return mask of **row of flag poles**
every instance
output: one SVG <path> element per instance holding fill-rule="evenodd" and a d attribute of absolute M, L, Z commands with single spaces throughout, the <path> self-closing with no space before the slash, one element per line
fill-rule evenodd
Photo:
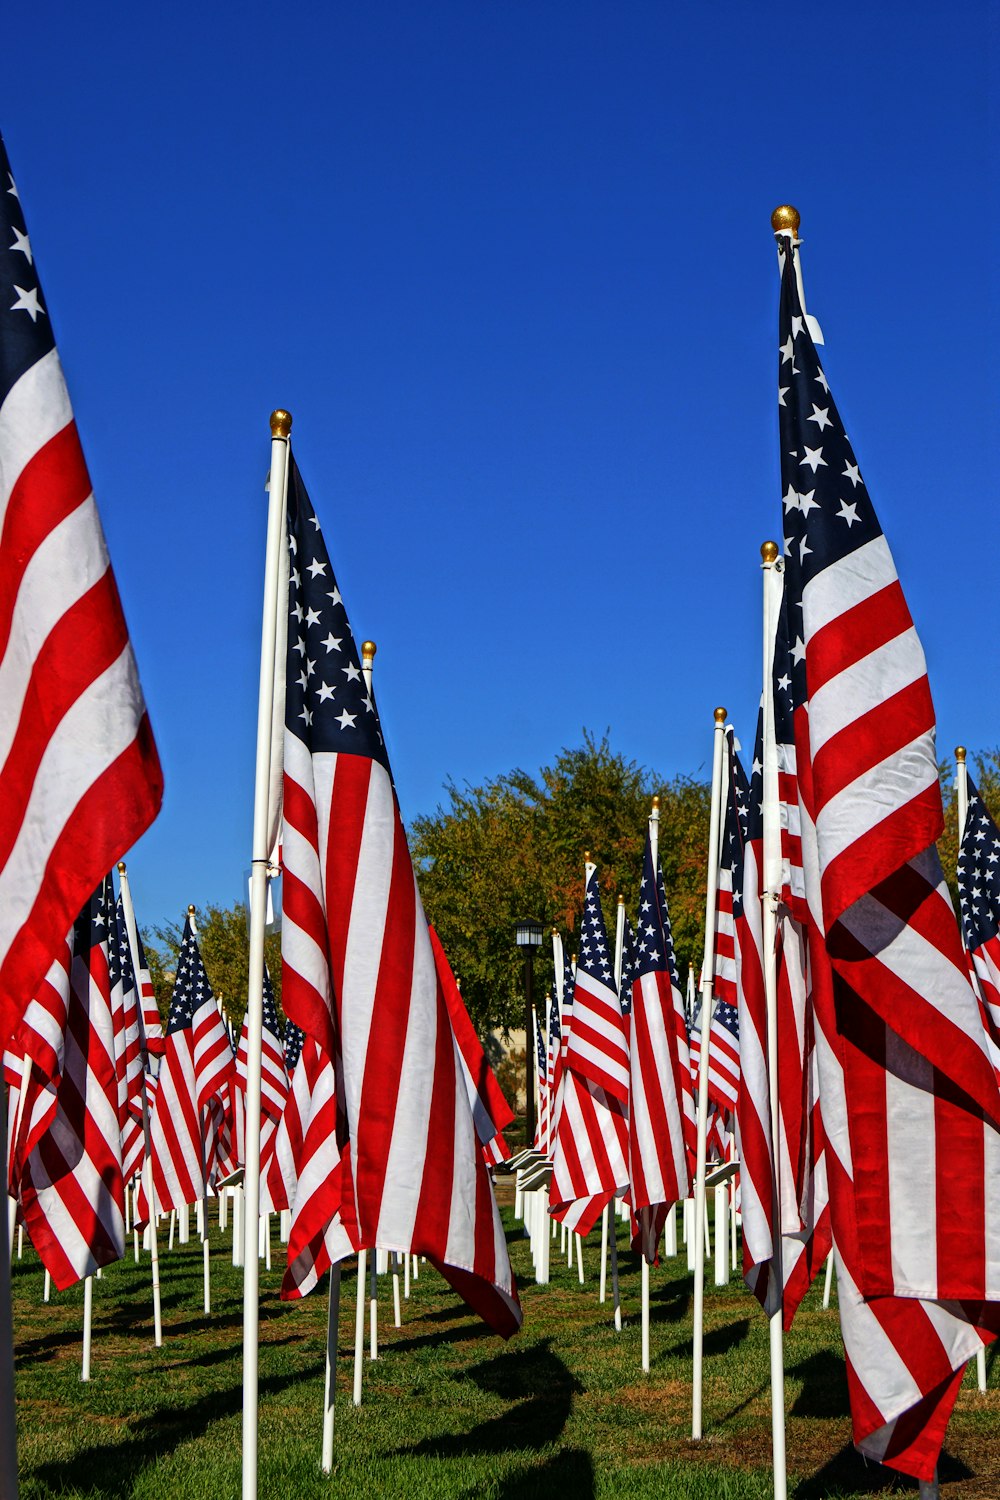
<path fill-rule="evenodd" d="M 257 1496 L 259 1214 L 280 1207 L 289 1217 L 283 1297 L 303 1297 L 331 1272 L 322 1465 L 330 1470 L 341 1263 L 357 1256 L 360 1329 L 368 1257 L 425 1257 L 494 1331 L 510 1337 L 522 1315 L 490 1176 L 511 1116 L 483 1055 L 442 947 L 423 914 L 375 701 L 371 642 L 358 650 L 317 517 L 291 452 L 289 413 L 273 413 L 259 682 L 246 1021 L 237 1046 L 212 995 L 189 911 L 165 1034 L 160 1033 L 124 866 L 117 897 L 109 871 L 158 813 L 163 779 L 14 181 L 0 142 L 0 1021 L 5 1039 L 3 1141 L 9 1190 L 56 1287 L 89 1277 L 124 1252 L 125 1187 L 139 1173 L 138 1216 L 149 1224 L 156 1343 L 161 1339 L 156 1218 L 200 1203 L 209 1310 L 207 1196 L 243 1165 L 243 1497 Z M 576 1243 L 602 1220 L 604 1236 L 623 1196 L 643 1272 L 643 1364 L 647 1369 L 649 1272 L 675 1204 L 693 1193 L 693 1438 L 702 1438 L 704 1239 L 709 1157 L 735 1127 L 746 1280 L 769 1320 L 775 1497 L 786 1496 L 783 1337 L 809 1284 L 833 1253 L 857 1447 L 930 1486 L 964 1365 L 1000 1331 L 996 1206 L 1000 1180 L 1000 836 L 959 757 L 961 923 L 952 909 L 935 848 L 942 812 L 927 669 L 891 556 L 819 360 L 820 328 L 805 310 L 795 210 L 774 216 L 781 274 L 779 386 L 784 542 L 763 547 L 763 686 L 749 780 L 723 709 L 716 710 L 700 1008 L 685 1007 L 659 858 L 658 805 L 650 810 L 635 928 L 618 902 L 613 942 L 604 923 L 597 867 L 588 857 L 576 964 L 554 943 L 556 981 L 546 1029 L 538 1027 L 543 1208 Z M 0 1493 L 17 1495 L 9 1236 L 0 1236 Z M 263 959 L 269 883 L 281 872 L 283 1039 Z"/>

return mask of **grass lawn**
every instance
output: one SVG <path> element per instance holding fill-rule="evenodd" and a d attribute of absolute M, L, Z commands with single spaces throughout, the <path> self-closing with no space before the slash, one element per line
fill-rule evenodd
<path fill-rule="evenodd" d="M 281 1303 L 278 1240 L 273 1273 L 261 1269 L 260 1494 L 267 1497 L 478 1497 L 508 1500 L 664 1497 L 698 1500 L 762 1500 L 771 1494 L 767 1330 L 764 1318 L 739 1281 L 706 1292 L 705 1440 L 690 1443 L 691 1284 L 682 1255 L 652 1271 L 652 1373 L 640 1372 L 639 1267 L 619 1226 L 625 1328 L 616 1334 L 609 1305 L 597 1305 L 598 1231 L 584 1247 L 585 1287 L 554 1252 L 550 1287 L 534 1287 L 526 1245 L 508 1207 L 504 1214 L 525 1314 L 523 1331 L 507 1345 L 483 1329 L 428 1266 L 422 1267 L 398 1331 L 391 1326 L 391 1282 L 382 1281 L 380 1359 L 365 1366 L 363 1406 L 355 1410 L 350 1399 L 356 1281 L 352 1270 L 344 1274 L 333 1476 L 318 1472 L 326 1310 L 325 1287 L 303 1302 Z M 232 1269 L 230 1243 L 212 1222 L 213 1314 L 201 1313 L 202 1253 L 197 1241 L 161 1254 L 164 1347 L 153 1348 L 148 1263 L 119 1262 L 95 1284 L 92 1382 L 80 1380 L 82 1286 L 42 1302 L 42 1270 L 30 1249 L 13 1268 L 19 1454 L 24 1500 L 55 1496 L 225 1500 L 240 1492 L 242 1273 Z M 864 1463 L 851 1449 L 847 1394 L 836 1312 L 823 1312 L 819 1284 L 805 1302 L 786 1341 L 789 1489 L 800 1500 L 917 1491 Z M 980 1395 L 967 1373 L 941 1465 L 942 1495 L 951 1500 L 1000 1497 L 1000 1389 Z"/>

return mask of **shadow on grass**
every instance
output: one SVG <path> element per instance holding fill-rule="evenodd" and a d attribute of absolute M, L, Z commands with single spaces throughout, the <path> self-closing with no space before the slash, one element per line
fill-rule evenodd
<path fill-rule="evenodd" d="M 82 1492 L 90 1496 L 114 1500 L 132 1492 L 135 1479 L 150 1466 L 182 1444 L 203 1436 L 212 1423 L 238 1415 L 242 1410 L 242 1385 L 238 1382 L 224 1391 L 199 1394 L 195 1401 L 183 1407 L 162 1407 L 129 1424 L 122 1432 L 121 1441 L 113 1446 L 106 1441 L 82 1450 L 66 1463 L 43 1463 L 33 1469 L 32 1478 L 49 1486 L 55 1494 Z M 305 1379 L 317 1377 L 325 1366 L 320 1361 L 284 1376 L 260 1378 L 260 1396 L 275 1394 Z"/>
<path fill-rule="evenodd" d="M 825 1350 L 814 1353 L 788 1369 L 787 1376 L 802 1379 L 803 1386 L 790 1409 L 790 1416 L 831 1419 L 850 1416 L 849 1393 L 844 1360 L 830 1351 Z"/>
<path fill-rule="evenodd" d="M 571 1495 L 574 1500 L 593 1500 L 595 1493 L 593 1464 L 588 1453 L 579 1449 L 565 1449 L 541 1464 L 524 1467 L 505 1479 L 493 1492 L 498 1500 L 550 1500 L 553 1495 L 561 1494 Z M 462 1492 L 461 1500 L 477 1500 L 482 1491 L 478 1488 Z"/>
<path fill-rule="evenodd" d="M 692 1293 L 692 1282 L 686 1278 L 666 1284 L 651 1291 L 650 1298 L 650 1323 L 665 1322 L 679 1322 L 687 1317 Z"/>
<path fill-rule="evenodd" d="M 735 1348 L 747 1338 L 750 1328 L 750 1319 L 738 1319 L 731 1323 L 705 1332 L 703 1342 L 703 1351 L 706 1358 L 723 1355 Z M 690 1338 L 679 1342 L 665 1352 L 671 1357 L 689 1357 L 692 1349 Z"/>
<path fill-rule="evenodd" d="M 866 1461 L 849 1443 L 816 1473 L 796 1486 L 793 1492 L 794 1500 L 828 1500 L 832 1496 L 841 1497 L 876 1494 L 915 1494 L 918 1488 L 917 1481 L 884 1468 L 876 1462 Z M 973 1477 L 971 1471 L 961 1462 L 942 1451 L 938 1466 L 939 1481 L 944 1485 Z"/>
<path fill-rule="evenodd" d="M 452 1343 L 457 1343 L 484 1337 L 497 1338 L 497 1334 L 480 1322 L 462 1324 L 457 1327 L 397 1340 L 393 1339 L 389 1330 L 380 1330 L 380 1350 L 387 1354 L 400 1353 Z"/>
<path fill-rule="evenodd" d="M 549 1339 L 529 1348 L 500 1354 L 471 1368 L 466 1376 L 486 1392 L 517 1403 L 500 1416 L 475 1425 L 466 1434 L 435 1437 L 397 1451 L 400 1456 L 457 1457 L 543 1448 L 557 1441 L 571 1413 L 574 1395 L 583 1389 L 561 1359 L 551 1351 Z M 521 1496 L 533 1492 L 522 1487 L 520 1477 L 500 1493 Z M 592 1470 L 585 1455 L 575 1455 L 587 1462 L 591 1488 L 573 1492 L 581 1495 L 592 1494 Z M 544 1473 L 529 1468 L 523 1476 L 526 1486 L 533 1473 Z M 545 1495 L 554 1493 L 551 1487 L 533 1491 Z"/>

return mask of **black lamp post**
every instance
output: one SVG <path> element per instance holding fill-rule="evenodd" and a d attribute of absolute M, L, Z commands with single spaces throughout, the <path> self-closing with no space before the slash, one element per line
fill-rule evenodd
<path fill-rule="evenodd" d="M 531 1145 L 535 1136 L 535 1106 L 533 1082 L 533 1063 L 535 1047 L 535 1039 L 533 1021 L 533 962 L 535 954 L 543 940 L 543 924 L 532 917 L 517 921 L 515 932 L 515 942 L 524 954 L 525 970 L 526 1016 L 525 1030 L 526 1082 L 526 1124 L 527 1144 Z"/>

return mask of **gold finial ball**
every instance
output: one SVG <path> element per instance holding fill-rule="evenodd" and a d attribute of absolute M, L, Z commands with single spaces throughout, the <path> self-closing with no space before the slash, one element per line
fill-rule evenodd
<path fill-rule="evenodd" d="M 124 861 L 119 861 L 117 865 L 117 869 L 120 875 L 126 873 L 126 865 Z"/>
<path fill-rule="evenodd" d="M 625 901 L 623 894 L 619 893 L 617 897 L 617 904 L 624 907 Z"/>
<path fill-rule="evenodd" d="M 775 233 L 790 231 L 793 235 L 797 235 L 801 221 L 799 212 L 794 206 L 787 204 L 776 207 L 771 216 L 771 224 Z"/>
<path fill-rule="evenodd" d="M 189 904 L 188 910 L 188 914 L 192 916 L 196 914 L 196 909 L 193 904 Z"/>
<path fill-rule="evenodd" d="M 377 647 L 375 641 L 367 640 L 362 643 L 361 652 L 363 664 L 371 665 L 377 652 Z"/>
<path fill-rule="evenodd" d="M 722 725 L 725 723 L 727 715 L 727 710 L 723 707 L 717 707 L 714 711 L 714 719 L 717 725 Z"/>
<path fill-rule="evenodd" d="M 292 416 L 287 410 L 277 409 L 272 412 L 270 419 L 270 428 L 272 436 L 278 438 L 288 438 L 292 427 Z"/>
<path fill-rule="evenodd" d="M 585 863 L 591 863 L 591 853 L 589 849 L 584 851 L 584 855 Z"/>
<path fill-rule="evenodd" d="M 955 753 L 957 763 L 966 763 L 967 753 L 966 747 L 960 745 L 956 747 Z"/>
<path fill-rule="evenodd" d="M 778 544 L 773 541 L 766 541 L 761 545 L 760 552 L 762 562 L 769 565 L 774 563 L 779 557 L 779 549 Z"/>
<path fill-rule="evenodd" d="M 660 798 L 658 794 L 654 794 L 652 798 L 652 805 L 653 809 L 659 809 L 660 805 Z"/>

